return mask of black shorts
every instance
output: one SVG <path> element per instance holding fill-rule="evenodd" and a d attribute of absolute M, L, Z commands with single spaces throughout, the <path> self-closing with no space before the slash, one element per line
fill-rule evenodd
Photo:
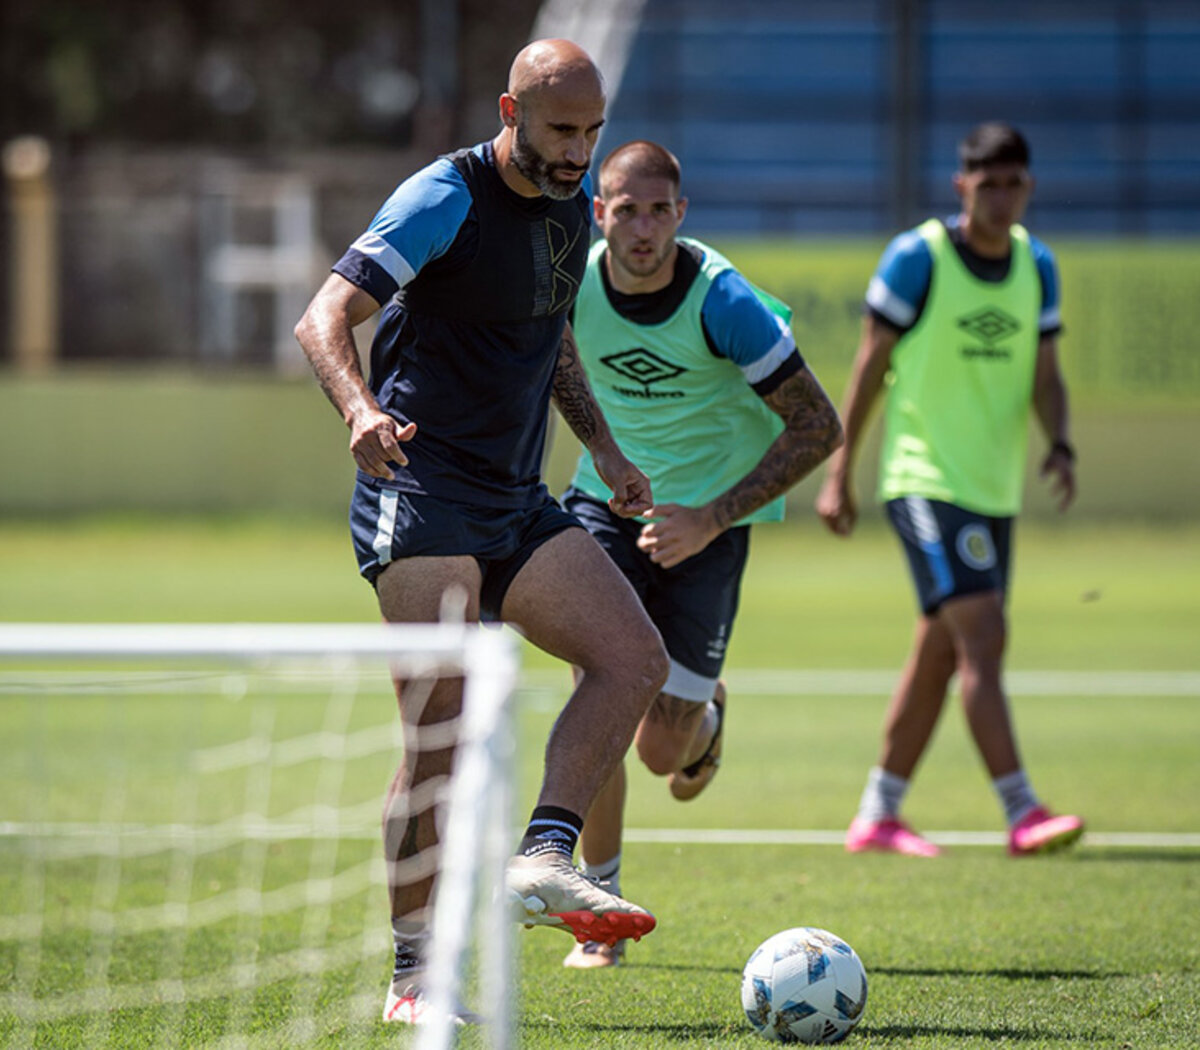
<path fill-rule="evenodd" d="M 453 503 L 422 494 L 407 493 L 359 477 L 350 506 L 351 534 L 360 573 L 374 586 L 382 570 L 394 560 L 420 556 L 474 556 L 480 567 L 482 578 L 480 601 L 482 619 L 499 620 L 501 605 L 511 583 L 534 552 L 549 539 L 568 528 L 581 526 L 578 520 L 563 510 L 547 492 L 532 508 L 499 509 Z"/>
<path fill-rule="evenodd" d="M 933 615 L 947 599 L 993 590 L 1006 594 L 1008 586 L 1013 518 L 984 516 L 953 504 L 915 496 L 887 501 L 886 510 L 905 550 L 921 608 L 925 615 Z"/>
<path fill-rule="evenodd" d="M 669 570 L 656 565 L 636 545 L 642 523 L 615 515 L 605 503 L 572 488 L 563 497 L 563 505 L 587 528 L 630 582 L 664 641 L 670 661 L 670 672 L 663 691 L 686 700 L 704 703 L 711 698 L 721 672 L 738 605 L 740 586 L 749 548 L 749 526 L 740 526 L 724 532 L 703 550 Z"/>

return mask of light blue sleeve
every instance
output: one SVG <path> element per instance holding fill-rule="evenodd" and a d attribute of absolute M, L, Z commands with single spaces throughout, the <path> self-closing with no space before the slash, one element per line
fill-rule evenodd
<path fill-rule="evenodd" d="M 895 237 L 887 246 L 869 283 L 866 298 L 868 307 L 903 332 L 913 326 L 928 292 L 932 271 L 932 258 L 927 244 L 916 230 L 910 230 Z"/>
<path fill-rule="evenodd" d="M 725 270 L 716 277 L 707 292 L 701 310 L 701 318 L 715 353 L 732 361 L 741 369 L 748 383 L 755 386 L 769 377 L 797 351 L 792 332 L 785 322 L 767 307 L 743 276 L 734 270 Z"/>
<path fill-rule="evenodd" d="M 1042 287 L 1042 305 L 1039 317 L 1039 334 L 1050 334 L 1058 332 L 1062 327 L 1060 305 L 1060 293 L 1057 263 L 1051 250 L 1035 237 L 1030 236 L 1030 245 Z"/>
<path fill-rule="evenodd" d="M 446 252 L 454 240 L 472 205 L 470 192 L 461 174 L 450 159 L 440 158 L 401 183 L 379 210 L 366 232 L 356 239 L 350 249 L 382 269 L 399 288 L 404 286 L 428 263 Z"/>

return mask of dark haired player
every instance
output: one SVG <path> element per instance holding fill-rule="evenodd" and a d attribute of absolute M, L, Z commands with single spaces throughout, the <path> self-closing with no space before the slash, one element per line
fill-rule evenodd
<path fill-rule="evenodd" d="M 1052 815 L 1037 798 L 1021 763 L 1002 682 L 1011 535 L 1022 496 L 1030 405 L 1049 443 L 1041 468 L 1064 510 L 1075 498 L 1074 452 L 1069 437 L 1067 395 L 1058 364 L 1059 298 L 1056 264 L 1050 251 L 1019 224 L 1033 189 L 1027 142 L 1017 130 L 1001 122 L 978 125 L 961 144 L 953 185 L 962 202 L 958 217 L 944 222 L 933 218 L 890 243 L 868 287 L 862 336 L 844 406 L 846 445 L 832 458 L 815 506 L 832 532 L 848 537 L 858 517 L 850 471 L 873 404 L 888 381 L 879 493 L 908 558 L 921 610 L 912 651 L 889 707 L 879 763 L 872 769 L 845 843 L 849 851 L 878 850 L 931 858 L 941 851 L 900 819 L 901 802 L 943 707 L 950 679 L 956 672 L 970 730 L 1007 817 L 1009 853 L 1022 855 L 1060 848 L 1078 840 L 1084 827 L 1079 816 Z"/>
<path fill-rule="evenodd" d="M 636 521 L 612 513 L 594 456 L 585 450 L 564 504 L 584 522 L 629 580 L 665 640 L 671 673 L 636 731 L 637 755 L 654 774 L 665 776 L 675 799 L 692 799 L 711 782 L 720 762 L 726 693 L 719 679 L 736 612 L 751 523 L 781 520 L 784 493 L 828 456 L 842 439 L 836 411 L 798 353 L 787 321 L 788 309 L 751 286 L 724 257 L 700 242 L 676 236 L 686 211 L 678 160 L 656 143 L 635 140 L 612 151 L 601 164 L 594 217 L 605 238 L 594 246 L 573 315 L 573 328 L 592 388 L 619 442 L 650 476 L 658 502 Z M 585 874 L 618 892 L 626 779 L 622 764 L 599 796 L 587 818 L 581 845 Z M 573 949 L 565 964 L 572 967 L 611 966 L 620 961 L 624 947 L 594 940 Z"/>
<path fill-rule="evenodd" d="M 601 76 L 587 55 L 570 41 L 548 40 L 530 44 L 516 57 L 498 107 L 503 127 L 494 139 L 439 159 L 401 184 L 336 266 L 295 330 L 318 379 L 351 431 L 350 449 L 359 468 L 350 522 L 361 573 L 374 585 L 384 619 L 391 622 L 436 621 L 446 592 L 465 594 L 467 618 L 490 617 L 516 623 L 533 643 L 583 670 L 549 737 L 542 789 L 518 854 L 509 865 L 508 888 L 519 921 L 567 929 L 577 937 L 613 941 L 652 930 L 653 916 L 588 881 L 571 866 L 573 849 L 592 800 L 616 766 L 668 671 L 661 640 L 630 588 L 589 534 L 551 499 L 539 476 L 550 398 L 594 458 L 616 516 L 643 514 L 651 507 L 650 483 L 619 450 L 592 396 L 566 319 L 585 269 L 592 189 L 587 172 L 606 106 Z M 396 966 L 383 1016 L 407 1024 L 427 1020 L 428 1001 L 423 984 L 428 911 L 436 876 L 407 863 L 438 841 L 433 809 L 419 804 L 451 769 L 453 747 L 407 749 L 384 808 L 384 845 L 388 864 Z M 461 679 L 440 680 L 424 704 L 398 681 L 397 691 L 406 733 L 456 717 L 461 708 Z M 367 383 L 363 378 L 351 331 L 382 306 Z"/>

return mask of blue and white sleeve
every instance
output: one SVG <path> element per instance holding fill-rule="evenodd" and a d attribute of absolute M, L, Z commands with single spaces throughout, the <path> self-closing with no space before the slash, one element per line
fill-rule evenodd
<path fill-rule="evenodd" d="M 701 311 L 702 323 L 713 353 L 730 360 L 740 368 L 747 381 L 760 396 L 768 395 L 790 376 L 804 367 L 804 361 L 797 349 L 790 327 L 758 297 L 747 280 L 734 270 L 725 270 L 716 277 L 706 295 Z"/>
<path fill-rule="evenodd" d="M 332 269 L 368 293 L 380 304 L 386 303 L 426 265 L 446 252 L 454 240 L 473 203 L 468 187 L 452 161 L 440 158 L 400 184 L 380 209 L 365 232 L 357 238 Z"/>
<path fill-rule="evenodd" d="M 1053 335 L 1061 331 L 1060 291 L 1057 265 L 1054 255 L 1048 247 L 1036 238 L 1031 236 L 1030 245 L 1042 287 L 1042 304 L 1039 316 L 1039 335 Z"/>
<path fill-rule="evenodd" d="M 870 311 L 901 332 L 911 329 L 918 319 L 928 293 L 932 271 L 932 258 L 925 240 L 913 229 L 897 236 L 888 244 L 868 285 L 866 303 Z"/>

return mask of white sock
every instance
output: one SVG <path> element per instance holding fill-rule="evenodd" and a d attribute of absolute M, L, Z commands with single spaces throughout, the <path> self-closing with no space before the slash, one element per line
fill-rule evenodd
<path fill-rule="evenodd" d="M 908 779 L 889 772 L 877 765 L 870 770 L 860 801 L 857 819 L 872 822 L 898 817 L 901 805 L 909 785 Z"/>
<path fill-rule="evenodd" d="M 588 878 L 596 882 L 605 884 L 605 888 L 615 895 L 620 895 L 619 877 L 620 871 L 621 854 L 619 851 L 616 856 L 606 861 L 596 864 L 591 864 L 584 860 L 581 869 L 583 874 Z"/>
<path fill-rule="evenodd" d="M 1007 822 L 1010 828 L 1040 804 L 1032 789 L 1026 774 L 1021 768 L 1013 772 L 994 779 L 993 786 L 1003 806 Z"/>

